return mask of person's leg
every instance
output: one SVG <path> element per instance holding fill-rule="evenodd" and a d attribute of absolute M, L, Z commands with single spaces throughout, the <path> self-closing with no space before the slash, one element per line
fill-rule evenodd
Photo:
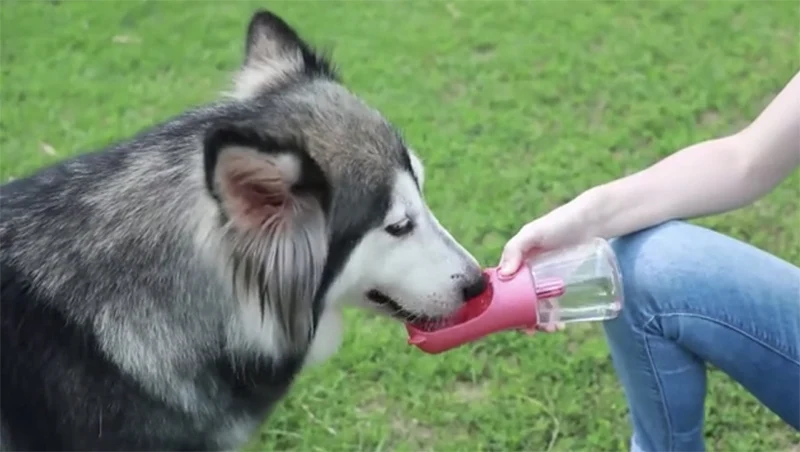
<path fill-rule="evenodd" d="M 709 363 L 727 373 L 794 428 L 800 428 L 800 269 L 768 253 L 724 235 L 684 222 L 670 222 L 659 226 L 612 240 L 612 245 L 619 258 L 625 299 L 620 317 L 603 323 L 614 365 L 627 398 L 634 431 L 631 449 L 650 451 L 684 451 L 703 450 L 703 423 L 706 382 L 705 364 Z"/>

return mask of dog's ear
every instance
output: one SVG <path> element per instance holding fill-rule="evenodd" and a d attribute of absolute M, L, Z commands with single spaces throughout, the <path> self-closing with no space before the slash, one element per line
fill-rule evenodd
<path fill-rule="evenodd" d="M 226 218 L 222 227 L 233 265 L 234 288 L 241 299 L 260 299 L 262 317 L 267 310 L 280 324 L 292 344 L 303 345 L 312 329 L 316 291 L 320 283 L 327 252 L 326 212 L 329 204 L 330 190 L 322 171 L 300 147 L 278 142 L 259 134 L 254 128 L 238 125 L 224 125 L 208 130 L 204 142 L 206 184 Z"/>
<path fill-rule="evenodd" d="M 260 10 L 256 12 L 252 17 L 247 30 L 245 53 L 245 64 L 262 63 L 267 63 L 282 60 L 293 60 L 300 54 L 307 45 L 299 36 L 295 30 L 282 19 L 269 11 Z"/>
<path fill-rule="evenodd" d="M 240 98 L 251 96 L 290 77 L 301 74 L 336 79 L 335 69 L 324 55 L 316 51 L 289 25 L 281 18 L 269 11 L 259 10 L 252 17 L 247 29 L 244 64 L 236 79 L 235 96 Z"/>
<path fill-rule="evenodd" d="M 224 213 L 238 230 L 258 233 L 270 228 L 276 222 L 290 222 L 292 216 L 300 214 L 302 210 L 317 208 L 327 210 L 329 192 L 326 180 L 319 166 L 298 146 L 280 143 L 268 137 L 260 135 L 254 128 L 247 126 L 226 124 L 212 128 L 207 132 L 204 144 L 206 186 L 220 203 Z"/>

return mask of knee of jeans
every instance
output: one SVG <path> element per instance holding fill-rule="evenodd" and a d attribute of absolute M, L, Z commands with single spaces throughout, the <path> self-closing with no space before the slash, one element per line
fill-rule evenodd
<path fill-rule="evenodd" d="M 696 227 L 680 221 L 671 221 L 654 227 L 613 239 L 611 244 L 618 259 L 622 276 L 624 301 L 623 312 L 626 318 L 637 323 L 643 323 L 658 313 L 663 304 L 658 300 L 663 300 L 676 290 L 676 284 L 685 286 L 687 271 L 700 271 L 693 266 L 691 256 L 691 235 Z"/>

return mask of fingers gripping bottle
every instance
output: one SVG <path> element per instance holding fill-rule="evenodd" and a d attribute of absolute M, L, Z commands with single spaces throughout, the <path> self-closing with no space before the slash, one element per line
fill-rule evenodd
<path fill-rule="evenodd" d="M 484 273 L 488 281 L 487 288 L 483 293 L 469 301 L 452 317 L 441 320 L 407 323 L 408 342 L 428 353 L 439 353 L 476 340 L 495 332 L 514 329 L 527 329 L 540 326 L 592 321 L 604 321 L 617 317 L 623 305 L 622 279 L 616 257 L 609 243 L 602 239 L 596 238 L 573 246 L 540 254 L 526 260 L 516 273 L 508 277 L 497 274 L 498 267 L 485 269 Z"/>

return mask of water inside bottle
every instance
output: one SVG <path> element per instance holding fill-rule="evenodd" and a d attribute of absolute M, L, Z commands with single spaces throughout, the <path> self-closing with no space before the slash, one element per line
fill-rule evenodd
<path fill-rule="evenodd" d="M 541 325 L 560 323 L 568 323 L 609 320 L 617 317 L 622 307 L 622 292 L 621 279 L 615 255 L 607 242 L 601 239 L 596 239 L 587 243 L 547 254 L 534 259 L 529 264 L 535 281 L 545 282 L 551 278 L 558 278 L 563 282 L 564 292 L 556 297 L 539 299 L 538 307 L 539 321 Z"/>

